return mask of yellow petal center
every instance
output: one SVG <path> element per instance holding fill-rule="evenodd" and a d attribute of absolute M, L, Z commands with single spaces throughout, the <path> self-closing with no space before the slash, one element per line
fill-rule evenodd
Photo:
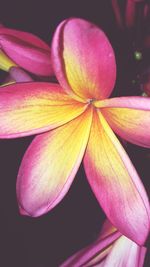
<path fill-rule="evenodd" d="M 8 72 L 11 67 L 16 66 L 18 66 L 4 53 L 1 49 L 0 52 L 0 69 L 1 69 Z"/>

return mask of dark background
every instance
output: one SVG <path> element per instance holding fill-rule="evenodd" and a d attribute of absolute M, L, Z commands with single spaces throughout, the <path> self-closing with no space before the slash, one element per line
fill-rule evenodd
<path fill-rule="evenodd" d="M 11 266 L 18 267 L 56 267 L 73 253 L 96 239 L 98 233 L 104 220 L 105 216 L 98 204 L 86 180 L 82 165 L 69 192 L 61 203 L 50 212 L 42 217 L 36 218 L 21 216 L 18 211 L 15 190 L 16 178 L 20 162 L 26 149 L 31 141 L 33 137 L 27 137 L 18 139 L 0 141 L 0 247 L 0 266 L 5 267 Z M 141 43 L 143 36 L 149 32 L 149 28 L 140 24 L 138 14 L 136 26 L 131 30 L 119 30 L 117 26 L 111 5 L 111 1 L 107 0 L 83 1 L 85 0 L 75 1 L 55 0 L 43 1 L 4 1 L 0 0 L 0 22 L 8 27 L 34 33 L 49 43 L 56 26 L 64 19 L 71 17 L 78 17 L 86 19 L 97 24 L 105 31 L 111 42 L 115 50 L 117 63 L 117 80 L 114 92 L 114 95 L 140 95 L 142 92 L 143 74 L 149 70 L 149 50 L 144 48 Z M 137 147 L 136 145 L 127 144 L 126 149 L 148 191 L 149 185 L 150 159 L 150 150 Z M 139 62 L 134 59 L 134 52 L 137 48 L 143 52 L 143 59 Z M 4 78 L 5 74 L 1 70 L 0 74 L 1 80 Z M 149 259 L 147 255 L 145 267 L 149 266 Z M 123 0 L 121 8 L 123 14 L 125 1 Z"/>

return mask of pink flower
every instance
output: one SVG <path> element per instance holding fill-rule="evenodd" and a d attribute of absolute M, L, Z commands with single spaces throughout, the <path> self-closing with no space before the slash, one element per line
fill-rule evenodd
<path fill-rule="evenodd" d="M 141 247 L 126 237 L 122 235 L 107 221 L 106 221 L 98 238 L 94 243 L 90 245 L 76 253 L 64 262 L 60 267 L 71 267 L 69 266 L 78 267 L 91 267 L 89 266 L 98 267 L 142 267 L 144 264 L 144 260 L 147 248 Z"/>
<path fill-rule="evenodd" d="M 9 29 L 1 25 L 0 30 L 0 66 L 3 70 L 8 71 L 12 67 L 18 65 L 28 71 L 37 75 L 45 76 L 49 76 L 53 74 L 50 57 L 50 49 L 48 45 L 38 37 L 30 33 L 20 31 L 12 29 Z"/>
<path fill-rule="evenodd" d="M 33 141 L 27 150 L 20 166 L 17 181 L 17 195 L 21 213 L 35 217 L 47 212 L 56 206 L 66 194 L 72 183 L 83 158 L 85 170 L 89 183 L 98 201 L 104 210 L 107 216 L 120 232 L 140 244 L 144 243 L 149 231 L 150 213 L 148 198 L 143 186 L 135 169 L 113 130 L 123 138 L 135 144 L 150 148 L 150 133 L 149 129 L 150 121 L 150 99 L 142 97 L 125 97 L 106 99 L 112 93 L 116 77 L 116 66 L 114 52 L 104 32 L 92 24 L 81 19 L 69 19 L 62 22 L 56 30 L 52 44 L 52 58 L 55 74 L 60 84 L 34 82 L 17 84 L 4 87 L 0 90 L 0 138 L 15 138 L 35 134 L 39 134 Z"/>

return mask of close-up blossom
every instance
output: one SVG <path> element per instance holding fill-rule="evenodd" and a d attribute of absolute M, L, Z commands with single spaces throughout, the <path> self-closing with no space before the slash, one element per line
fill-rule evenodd
<path fill-rule="evenodd" d="M 49 211 L 59 203 L 68 191 L 83 159 L 87 179 L 98 201 L 109 219 L 121 233 L 141 245 L 144 244 L 149 231 L 149 204 L 147 196 L 141 181 L 133 165 L 114 132 L 125 140 L 144 147 L 150 147 L 150 132 L 144 130 L 149 127 L 150 119 L 150 99 L 145 97 L 117 97 L 108 99 L 114 87 L 116 76 L 116 65 L 114 52 L 104 32 L 95 25 L 81 19 L 74 18 L 63 21 L 57 28 L 54 34 L 51 50 L 51 57 L 55 76 L 60 84 L 35 82 L 14 84 L 1 88 L 0 95 L 0 138 L 14 138 L 37 134 L 24 155 L 19 171 L 17 181 L 17 196 L 21 213 L 35 217 L 39 216 Z"/>
<path fill-rule="evenodd" d="M 35 1 L 1 0 L 0 11 L 0 174 L 0 203 L 1 219 L 0 224 L 1 234 L 0 245 L 1 249 L 0 266 L 31 267 L 146 267 L 150 266 L 149 250 L 150 246 L 150 200 L 149 174 L 150 162 L 150 26 L 150 0 L 108 0 L 82 1 L 58 0 Z"/>

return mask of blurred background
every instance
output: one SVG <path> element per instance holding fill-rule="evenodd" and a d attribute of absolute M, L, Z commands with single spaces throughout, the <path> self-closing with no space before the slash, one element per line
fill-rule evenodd
<path fill-rule="evenodd" d="M 22 216 L 19 213 L 16 198 L 16 180 L 18 169 L 25 151 L 34 137 L 27 137 L 18 139 L 0 141 L 0 245 L 0 266 L 31 267 L 56 267 L 72 254 L 83 247 L 95 240 L 105 218 L 104 214 L 96 200 L 89 186 L 82 165 L 78 172 L 71 188 L 63 201 L 49 213 L 39 218 L 33 218 Z M 117 79 L 113 96 L 126 95 L 141 95 L 146 92 L 145 88 L 148 88 L 150 81 L 150 51 L 149 44 L 147 40 L 150 35 L 150 16 L 149 11 L 145 12 L 145 3 L 149 5 L 150 1 L 138 1 L 136 8 L 136 14 L 134 18 L 134 22 L 128 23 L 125 19 L 125 14 L 126 0 L 118 1 L 122 17 L 124 18 L 120 24 L 117 22 L 111 0 L 100 0 L 91 1 L 81 0 L 69 1 L 65 0 L 33 1 L 14 1 L 0 0 L 0 22 L 8 27 L 30 32 L 40 37 L 50 44 L 53 33 L 59 23 L 63 20 L 70 17 L 79 17 L 90 21 L 102 28 L 107 35 L 115 51 L 117 64 Z M 126 143 L 125 148 L 136 168 L 149 195 L 150 150 Z M 7 73 L 0 71 L 0 81 L 2 82 Z M 145 263 L 145 267 L 150 266 L 148 254 Z"/>

